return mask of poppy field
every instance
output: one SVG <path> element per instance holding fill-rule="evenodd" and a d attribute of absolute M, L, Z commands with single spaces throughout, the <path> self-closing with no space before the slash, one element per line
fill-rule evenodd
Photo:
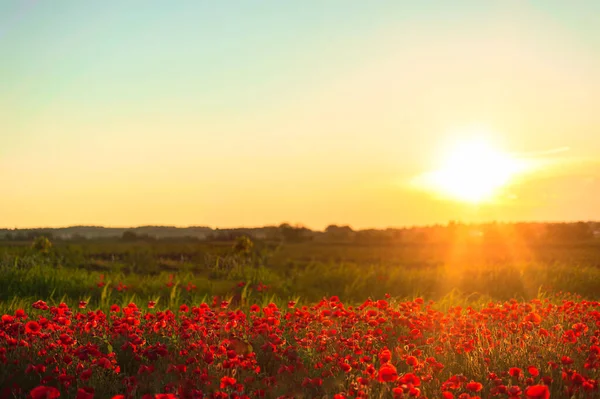
<path fill-rule="evenodd" d="M 115 305 L 106 310 L 89 309 L 84 301 L 72 306 L 62 303 L 52 307 L 42 300 L 0 317 L 0 397 L 5 398 L 307 398 L 528 398 L 599 398 L 600 358 L 600 303 L 565 295 L 542 300 L 493 302 L 477 307 L 449 307 L 446 311 L 437 310 L 434 302 L 419 298 L 409 301 L 398 301 L 392 298 L 365 301 L 355 306 L 346 305 L 335 295 L 311 305 L 298 306 L 293 302 L 237 307 L 216 298 L 210 303 L 183 304 L 176 309 L 157 310 L 154 303 Z"/>
<path fill-rule="evenodd" d="M 114 398 L 319 398 L 538 399 L 559 398 L 600 399 L 600 305 L 597 286 L 600 276 L 595 245 L 546 246 L 502 252 L 499 248 L 469 245 L 449 252 L 431 245 L 360 246 L 309 244 L 287 244 L 273 250 L 260 245 L 240 248 L 239 243 L 201 246 L 177 243 L 127 244 L 106 241 L 77 246 L 59 242 L 48 249 L 7 245 L 0 248 L 0 398 Z"/>

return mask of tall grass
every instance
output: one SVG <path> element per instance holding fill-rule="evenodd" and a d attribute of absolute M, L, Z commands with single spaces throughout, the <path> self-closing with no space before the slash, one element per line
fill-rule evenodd
<path fill-rule="evenodd" d="M 562 263 L 527 262 L 499 264 L 442 264 L 426 267 L 406 267 L 379 262 L 375 264 L 363 264 L 341 261 L 314 261 L 304 265 L 276 266 L 257 264 L 237 255 L 215 257 L 216 268 L 198 273 L 189 267 L 173 272 L 162 271 L 156 274 L 126 273 L 120 268 L 100 272 L 83 268 L 64 267 L 44 256 L 34 254 L 10 257 L 5 254 L 0 260 L 0 308 L 12 308 L 41 299 L 51 303 L 63 301 L 87 301 L 92 306 L 107 308 L 112 303 L 125 304 L 129 301 L 156 301 L 160 307 L 176 307 L 183 303 L 196 303 L 217 296 L 225 299 L 237 296 L 245 302 L 251 297 L 262 299 L 274 296 L 285 301 L 299 299 L 306 303 L 335 295 L 348 302 L 357 302 L 369 297 L 382 298 L 387 294 L 393 297 L 404 298 L 422 297 L 437 300 L 451 296 L 455 300 L 462 298 L 500 300 L 514 298 L 526 300 L 538 297 L 540 292 L 554 293 L 563 292 L 575 293 L 589 299 L 599 299 L 597 284 L 600 279 L 600 267 Z M 268 287 L 258 292 L 258 283 Z M 236 286 L 241 282 L 247 283 L 243 288 Z"/>

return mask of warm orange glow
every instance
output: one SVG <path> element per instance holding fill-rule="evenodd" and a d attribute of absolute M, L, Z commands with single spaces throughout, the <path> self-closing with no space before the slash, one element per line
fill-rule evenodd
<path fill-rule="evenodd" d="M 448 154 L 443 160 L 439 169 L 421 176 L 418 183 L 428 190 L 452 199 L 475 204 L 493 200 L 500 191 L 509 184 L 516 175 L 524 170 L 523 163 L 491 145 L 489 142 L 479 139 L 472 139 L 460 143 L 448 152 Z"/>
<path fill-rule="evenodd" d="M 600 220 L 600 113 L 597 109 L 600 102 L 600 24 L 590 6 L 571 7 L 569 2 L 478 2 L 459 0 L 434 12 L 420 1 L 389 1 L 377 8 L 361 1 L 351 8 L 316 0 L 278 2 L 266 12 L 260 7 L 226 7 L 226 2 L 190 1 L 176 8 L 169 2 L 147 2 L 143 17 L 132 26 L 131 16 L 140 12 L 137 2 L 119 1 L 119 7 L 101 7 L 92 1 L 65 2 L 59 13 L 51 1 L 0 1 L 0 228 L 82 225 L 132 226 L 149 225 L 206 225 L 219 228 L 300 223 L 318 230 L 334 224 L 363 228 L 432 224 L 448 222 Z"/>

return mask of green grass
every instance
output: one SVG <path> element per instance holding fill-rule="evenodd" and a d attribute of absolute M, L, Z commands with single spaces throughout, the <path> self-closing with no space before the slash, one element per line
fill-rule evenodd
<path fill-rule="evenodd" d="M 419 296 L 435 300 L 452 297 L 456 300 L 467 297 L 473 299 L 506 300 L 513 298 L 527 300 L 538 297 L 540 292 L 554 293 L 569 292 L 590 299 L 598 299 L 597 281 L 600 281 L 600 267 L 562 262 L 547 263 L 540 261 L 495 263 L 489 262 L 457 264 L 443 263 L 419 267 L 410 267 L 389 263 L 361 263 L 341 260 L 315 261 L 299 265 L 292 262 L 280 265 L 227 253 L 218 256 L 206 257 L 208 264 L 181 263 L 180 269 L 148 273 L 131 271 L 129 267 L 117 262 L 111 264 L 104 270 L 70 266 L 49 255 L 32 253 L 16 255 L 5 254 L 0 259 L 0 309 L 13 309 L 17 306 L 25 306 L 38 299 L 59 303 L 64 300 L 72 303 L 82 300 L 89 302 L 90 306 L 103 308 L 113 303 L 122 304 L 131 301 L 145 302 L 151 300 L 157 301 L 159 307 L 174 307 L 184 303 L 193 304 L 214 296 L 229 298 L 241 293 L 242 289 L 236 287 L 239 282 L 247 282 L 243 293 L 260 298 L 273 296 L 284 301 L 296 299 L 309 303 L 334 295 L 349 303 L 361 301 L 367 298 L 382 298 L 387 294 L 399 298 L 414 298 Z M 265 292 L 257 292 L 259 282 L 269 287 Z M 128 287 L 123 290 L 117 290 L 120 284 Z M 137 268 L 144 271 L 144 265 L 138 264 Z M 104 287 L 97 287 L 102 280 Z M 173 286 L 166 286 L 170 280 Z"/>

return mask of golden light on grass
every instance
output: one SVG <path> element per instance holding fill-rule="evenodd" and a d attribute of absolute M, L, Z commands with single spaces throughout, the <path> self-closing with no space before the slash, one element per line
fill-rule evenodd
<path fill-rule="evenodd" d="M 424 174 L 418 177 L 415 182 L 419 187 L 442 197 L 468 203 L 477 204 L 494 200 L 506 186 L 508 186 L 519 173 L 524 171 L 525 167 L 524 163 L 499 149 L 495 147 L 488 141 L 478 138 L 472 138 L 461 142 L 447 150 L 441 161 L 438 169 Z"/>

